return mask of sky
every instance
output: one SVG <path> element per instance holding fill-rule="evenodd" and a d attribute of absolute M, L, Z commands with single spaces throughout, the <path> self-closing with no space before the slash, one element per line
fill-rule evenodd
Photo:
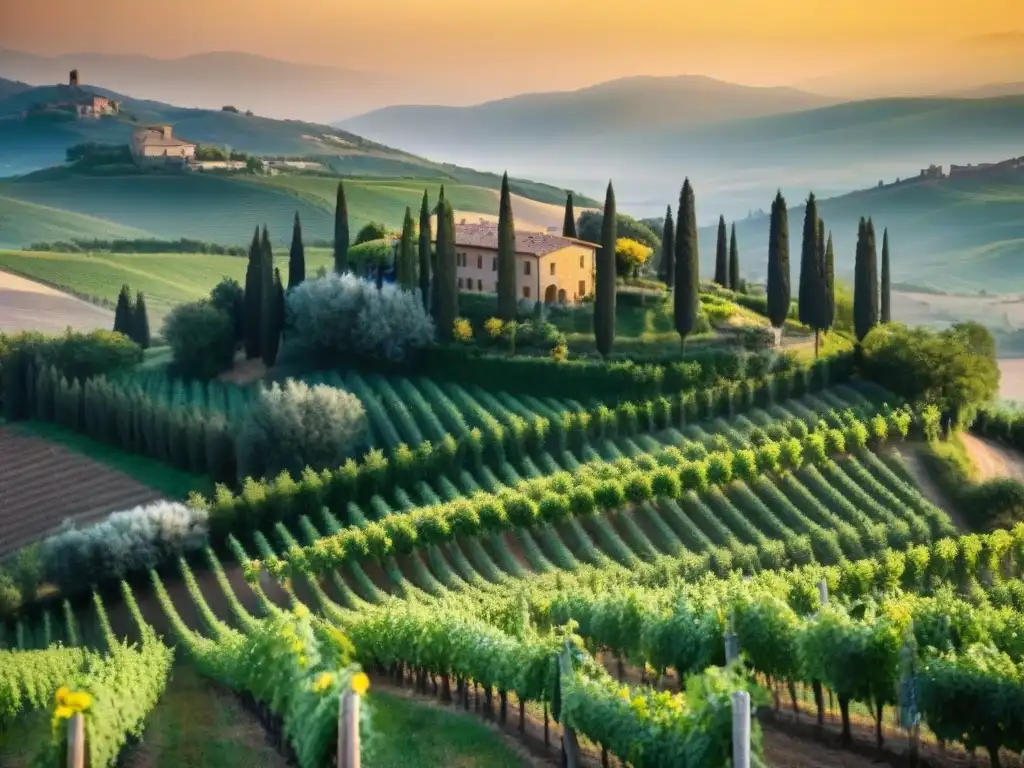
<path fill-rule="evenodd" d="M 47 55 L 83 52 L 138 54 L 169 58 L 207 51 L 245 51 L 294 62 L 403 73 L 435 68 L 469 84 L 487 81 L 495 91 L 508 92 L 575 87 L 631 74 L 700 74 L 752 85 L 793 84 L 811 77 L 852 70 L 882 58 L 934 51 L 951 40 L 1024 28 L 1024 0 L 972 0 L 968 2 L 913 0 L 634 0 L 382 0 L 364 3 L 345 0 L 176 0 L 169 4 L 123 0 L 35 0 L 6 3 L 0 28 L 0 47 Z"/>

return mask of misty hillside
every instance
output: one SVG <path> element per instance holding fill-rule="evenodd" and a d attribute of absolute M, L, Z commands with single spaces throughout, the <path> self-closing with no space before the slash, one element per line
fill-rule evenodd
<path fill-rule="evenodd" d="M 528 146 L 535 142 L 589 140 L 598 137 L 617 140 L 639 131 L 668 130 L 729 120 L 778 114 L 820 107 L 835 100 L 787 88 L 755 88 L 699 76 L 672 77 L 629 77 L 573 91 L 526 94 L 467 107 L 429 106 L 392 106 L 342 121 L 336 125 L 365 136 L 427 154 L 443 146 L 471 143 L 475 149 Z"/>
<path fill-rule="evenodd" d="M 889 227 L 893 281 L 947 291 L 1003 293 L 1024 291 L 1024 174 L 1023 168 L 865 190 L 818 201 L 819 214 L 834 238 L 837 276 L 852 278 L 858 221 L 861 216 L 873 218 L 880 249 L 883 229 Z M 766 215 L 735 222 L 743 275 L 751 280 L 764 281 L 766 273 L 769 220 Z M 800 244 L 804 213 L 803 200 L 788 198 L 792 285 L 795 296 L 799 276 Z M 716 227 L 701 228 L 699 245 L 703 275 L 713 274 Z M 698 214 L 702 214 L 698 190 Z"/>

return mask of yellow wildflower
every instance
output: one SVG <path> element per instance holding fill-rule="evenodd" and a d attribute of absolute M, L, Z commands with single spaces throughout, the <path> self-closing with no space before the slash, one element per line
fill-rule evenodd
<path fill-rule="evenodd" d="M 492 317 L 485 322 L 485 330 L 492 339 L 496 339 L 500 337 L 504 329 L 504 324 L 500 318 Z"/>
<path fill-rule="evenodd" d="M 468 319 L 460 317 L 454 321 L 453 330 L 453 336 L 455 340 L 464 343 L 468 343 L 472 341 L 473 337 L 472 325 Z"/>
<path fill-rule="evenodd" d="M 67 687 L 60 687 L 56 692 L 55 698 L 57 705 L 61 706 L 65 704 L 68 696 L 70 692 Z"/>
<path fill-rule="evenodd" d="M 334 674 L 329 672 L 321 672 L 316 678 L 313 684 L 312 689 L 314 693 L 322 693 L 331 687 L 335 680 Z"/>
<path fill-rule="evenodd" d="M 354 673 L 351 682 L 352 691 L 358 695 L 363 695 L 368 690 L 370 683 L 368 676 L 363 672 Z"/>
<path fill-rule="evenodd" d="M 302 668 L 306 667 L 308 663 L 307 657 L 304 655 L 300 655 L 298 659 L 299 666 Z"/>
<path fill-rule="evenodd" d="M 304 618 L 309 616 L 309 611 L 308 607 L 301 603 L 299 603 L 294 610 L 295 615 L 299 618 Z"/>

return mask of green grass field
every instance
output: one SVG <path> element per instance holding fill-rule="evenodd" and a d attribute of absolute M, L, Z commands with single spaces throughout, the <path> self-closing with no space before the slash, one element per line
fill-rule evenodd
<path fill-rule="evenodd" d="M 33 242 L 96 238 L 101 239 L 110 239 L 146 237 L 150 234 L 143 229 L 119 224 L 105 219 L 8 197 L 0 196 L 0 244 L 29 244 Z"/>

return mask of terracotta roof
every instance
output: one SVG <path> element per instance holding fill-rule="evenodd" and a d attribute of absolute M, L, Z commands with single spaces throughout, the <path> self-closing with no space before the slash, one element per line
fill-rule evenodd
<path fill-rule="evenodd" d="M 132 136 L 133 140 L 144 146 L 169 147 L 194 146 L 192 142 L 185 141 L 173 136 L 169 138 L 164 137 L 161 130 L 157 128 L 141 128 L 135 130 Z"/>
<path fill-rule="evenodd" d="M 546 233 L 521 231 L 515 233 L 516 253 L 541 257 L 572 245 L 580 245 L 596 250 L 597 246 L 593 243 Z M 497 224 L 482 223 L 484 224 L 456 224 L 456 246 L 474 247 L 492 250 L 498 250 Z"/>

